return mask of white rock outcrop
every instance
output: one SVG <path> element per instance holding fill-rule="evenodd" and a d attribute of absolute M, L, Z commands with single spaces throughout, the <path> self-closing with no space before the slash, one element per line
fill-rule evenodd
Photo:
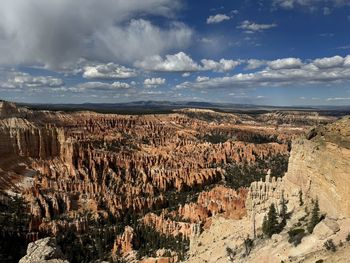
<path fill-rule="evenodd" d="M 64 255 L 59 247 L 53 238 L 48 237 L 46 238 L 40 239 L 34 242 L 28 244 L 27 253 L 22 259 L 20 259 L 19 263 L 69 263 L 68 261 L 64 259 Z"/>

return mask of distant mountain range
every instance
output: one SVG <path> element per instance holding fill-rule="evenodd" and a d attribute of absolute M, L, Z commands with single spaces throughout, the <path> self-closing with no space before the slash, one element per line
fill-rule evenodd
<path fill-rule="evenodd" d="M 33 109 L 42 110 L 75 111 L 80 111 L 85 110 L 108 113 L 143 114 L 168 113 L 176 109 L 189 108 L 194 108 L 211 109 L 219 111 L 240 113 L 238 112 L 252 112 L 257 113 L 257 112 L 297 110 L 308 111 L 333 112 L 333 114 L 341 116 L 350 114 L 350 106 L 273 106 L 260 105 L 246 104 L 218 103 L 189 101 L 180 102 L 162 101 L 132 101 L 134 102 L 118 103 L 93 103 L 71 104 L 33 104 L 21 103 L 20 105 Z"/>

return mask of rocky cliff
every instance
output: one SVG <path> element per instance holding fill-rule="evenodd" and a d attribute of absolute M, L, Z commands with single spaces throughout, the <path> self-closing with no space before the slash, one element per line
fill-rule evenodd
<path fill-rule="evenodd" d="M 304 195 L 309 196 L 314 199 L 318 199 L 321 209 L 326 212 L 329 216 L 340 218 L 345 217 L 350 217 L 350 204 L 348 201 L 350 197 L 350 176 L 350 118 L 346 117 L 341 120 L 324 127 L 319 127 L 310 131 L 306 138 L 296 140 L 293 144 L 288 171 L 284 179 L 284 184 L 290 195 L 296 197 L 300 189 Z"/>
<path fill-rule="evenodd" d="M 350 118 L 346 117 L 327 126 L 319 126 L 310 130 L 306 135 L 293 140 L 287 172 L 283 178 L 274 178 L 268 173 L 265 179 L 252 183 L 248 192 L 246 202 L 247 216 L 239 220 L 232 220 L 214 219 L 211 227 L 207 229 L 196 239 L 191 248 L 189 262 L 260 262 L 347 262 L 350 254 L 349 234 L 350 230 L 350 218 L 348 202 L 350 195 L 349 189 L 350 157 L 349 153 L 350 131 Z M 270 204 L 275 204 L 278 215 L 282 208 L 282 200 L 285 202 L 290 216 L 283 230 L 278 234 L 273 235 L 271 239 L 261 237 L 262 222 L 269 209 Z M 318 223 L 310 234 L 306 230 L 311 218 L 311 212 L 314 208 L 316 200 L 318 200 L 321 216 Z M 294 244 L 291 238 L 293 231 L 303 232 L 300 243 Z M 248 237 L 253 240 L 253 249 L 247 254 L 244 241 Z M 220 229 L 234 228 L 235 231 L 224 232 Z M 329 249 L 328 242 L 334 243 L 334 248 Z"/>

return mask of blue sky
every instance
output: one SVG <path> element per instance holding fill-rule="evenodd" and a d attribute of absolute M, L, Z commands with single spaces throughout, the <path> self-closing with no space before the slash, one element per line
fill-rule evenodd
<path fill-rule="evenodd" d="M 261 104 L 266 105 L 350 105 L 350 0 L 289 0 L 239 1 L 225 0 L 197 1 L 173 0 L 106 0 L 102 1 L 92 0 L 3 0 L 0 12 L 0 98 L 20 102 L 46 103 L 123 102 L 141 100 L 200 101 Z"/>

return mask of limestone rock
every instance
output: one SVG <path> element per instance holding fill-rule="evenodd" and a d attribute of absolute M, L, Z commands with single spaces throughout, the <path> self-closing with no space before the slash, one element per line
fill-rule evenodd
<path fill-rule="evenodd" d="M 319 129 L 315 136 L 311 140 L 304 139 L 294 140 L 289 162 L 288 171 L 283 180 L 284 188 L 296 204 L 298 197 L 298 192 L 301 190 L 304 196 L 308 196 L 319 201 L 320 209 L 325 212 L 330 216 L 335 218 L 350 217 L 350 189 L 349 165 L 350 163 L 350 117 L 346 117 L 341 120 Z"/>
<path fill-rule="evenodd" d="M 118 236 L 115 241 L 112 253 L 114 255 L 125 255 L 133 250 L 133 244 L 135 236 L 134 230 L 132 227 L 128 226 L 126 226 L 123 234 Z"/>
<path fill-rule="evenodd" d="M 22 259 L 20 259 L 19 263 L 69 263 L 68 261 L 64 259 L 64 256 L 61 250 L 57 245 L 54 239 L 49 237 L 46 238 L 37 240 L 37 241 L 28 244 L 27 253 Z"/>
<path fill-rule="evenodd" d="M 339 224 L 334 220 L 327 218 L 326 218 L 316 225 L 313 231 L 313 234 L 317 236 L 319 239 L 324 240 L 326 239 L 340 230 Z"/>

